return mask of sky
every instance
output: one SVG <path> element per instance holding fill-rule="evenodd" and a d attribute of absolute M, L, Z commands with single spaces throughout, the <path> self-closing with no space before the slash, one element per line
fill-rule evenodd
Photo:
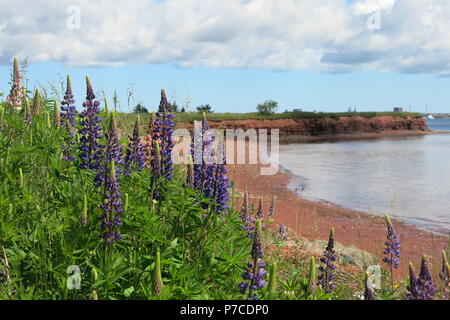
<path fill-rule="evenodd" d="M 28 60 L 27 76 L 29 90 L 50 82 L 59 83 L 67 73 L 71 75 L 79 109 L 85 92 L 84 76 L 89 74 L 96 91 L 111 100 L 114 89 L 118 93 L 122 111 L 130 111 L 130 107 L 140 102 L 151 110 L 157 109 L 160 88 L 165 88 L 170 99 L 180 105 L 188 104 L 191 110 L 202 104 L 210 104 L 216 112 L 254 112 L 257 104 L 269 99 L 279 102 L 279 111 L 296 109 L 340 112 L 355 107 L 359 111 L 384 111 L 399 106 L 407 110 L 425 112 L 427 104 L 430 112 L 450 112 L 450 1 L 438 0 L 153 0 L 99 0 L 59 1 L 43 0 L 32 4 L 25 0 L 0 0 L 0 92 L 8 93 L 11 61 L 14 56 Z M 130 85 L 136 90 L 128 108 L 126 92 Z"/>

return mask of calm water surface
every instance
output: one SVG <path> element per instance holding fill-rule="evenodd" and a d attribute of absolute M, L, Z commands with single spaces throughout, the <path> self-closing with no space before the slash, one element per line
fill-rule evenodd
<path fill-rule="evenodd" d="M 432 231 L 447 234 L 450 230 L 450 134 L 442 134 L 426 136 L 343 142 L 280 145 L 280 165 L 295 176 L 289 186 L 306 199 L 327 201 L 348 208 L 380 215 L 388 213 L 401 220 Z M 427 121 L 431 130 L 450 131 L 450 119 L 437 119 Z"/>

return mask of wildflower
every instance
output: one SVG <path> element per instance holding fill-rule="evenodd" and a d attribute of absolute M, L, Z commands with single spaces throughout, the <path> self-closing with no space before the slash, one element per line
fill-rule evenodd
<path fill-rule="evenodd" d="M 129 138 L 129 142 L 128 147 L 126 152 L 125 163 L 125 170 L 126 174 L 130 174 L 133 168 L 134 168 L 141 172 L 144 166 L 145 158 L 144 153 L 139 134 L 140 119 L 138 115 L 133 131 L 133 136 Z"/>
<path fill-rule="evenodd" d="M 159 183 L 162 176 L 161 173 L 161 155 L 160 146 L 158 141 L 154 141 L 154 145 L 155 144 L 153 149 L 154 153 L 152 157 L 152 188 L 153 200 L 160 200 L 160 185 Z"/>
<path fill-rule="evenodd" d="M 450 266 L 447 259 L 446 253 L 443 249 L 442 254 L 442 263 L 441 272 L 440 270 L 439 276 L 443 283 L 443 289 L 444 299 L 446 295 L 448 295 L 450 288 Z"/>
<path fill-rule="evenodd" d="M 39 89 L 38 87 L 35 91 L 35 94 L 33 99 L 32 114 L 32 115 L 36 115 L 40 113 L 41 105 L 41 98 Z"/>
<path fill-rule="evenodd" d="M 422 259 L 420 272 L 418 277 L 416 276 L 412 263 L 409 264 L 410 280 L 409 286 L 407 288 L 408 292 L 406 296 L 407 300 L 432 300 L 437 290 L 433 283 L 431 275 L 428 268 L 426 256 L 423 256 Z"/>
<path fill-rule="evenodd" d="M 248 192 L 245 192 L 244 197 L 242 208 L 240 214 L 241 219 L 244 225 L 244 229 L 247 233 L 248 238 L 252 238 L 255 227 L 255 219 L 253 215 L 252 214 L 251 209 L 250 198 Z"/>
<path fill-rule="evenodd" d="M 205 113 L 203 115 L 203 119 L 201 123 L 201 130 L 195 130 L 194 135 L 194 143 L 192 146 L 192 154 L 194 161 L 194 188 L 199 191 L 204 192 L 204 185 L 206 181 L 208 174 L 207 170 L 211 170 L 211 165 L 213 161 L 209 161 L 209 166 L 205 159 L 204 155 L 206 151 L 208 151 L 211 146 L 212 141 L 213 141 L 209 130 L 210 130 L 209 124 L 207 119 Z M 196 142 L 200 144 L 200 146 L 196 146 Z"/>
<path fill-rule="evenodd" d="M 173 115 L 171 112 L 171 105 L 168 103 L 164 88 L 161 91 L 161 99 L 158 112 L 156 114 L 157 119 L 155 122 L 154 135 L 153 139 L 158 140 L 160 145 L 161 159 L 161 173 L 165 178 L 168 182 L 173 176 L 172 150 L 174 146 L 172 139 L 173 129 L 174 128 Z"/>
<path fill-rule="evenodd" d="M 242 276 L 245 281 L 239 284 L 241 294 L 248 292 L 247 300 L 257 300 L 258 298 L 256 291 L 262 289 L 265 285 L 265 278 L 266 274 L 263 249 L 261 220 L 256 220 L 256 230 L 253 234 L 253 238 L 251 254 L 252 259 L 245 269 Z"/>
<path fill-rule="evenodd" d="M 153 275 L 153 294 L 157 296 L 161 295 L 162 293 L 163 288 L 163 284 L 161 272 L 161 262 L 159 249 L 156 253 L 155 267 Z"/>
<path fill-rule="evenodd" d="M 87 93 L 86 100 L 83 104 L 84 109 L 80 114 L 81 119 L 80 124 L 82 128 L 80 131 L 81 138 L 80 139 L 81 144 L 80 149 L 81 152 L 80 157 L 81 160 L 80 169 L 91 169 L 100 172 L 102 168 L 101 166 L 102 154 L 104 146 L 98 142 L 102 137 L 101 132 L 103 129 L 100 123 L 103 119 L 97 115 L 100 113 L 99 105 L 99 101 L 94 99 L 95 97 L 89 77 L 86 77 Z M 99 187 L 102 183 L 102 178 L 97 174 L 95 185 Z"/>
<path fill-rule="evenodd" d="M 14 57 L 13 65 L 13 69 L 11 77 L 11 88 L 10 93 L 7 98 L 7 102 L 9 103 L 11 107 L 11 111 L 15 109 L 16 110 L 20 110 L 21 108 L 21 100 L 23 95 L 22 92 L 21 83 L 21 79 L 19 67 L 19 62 L 17 57 Z"/>
<path fill-rule="evenodd" d="M 382 259 L 388 266 L 390 270 L 391 276 L 391 281 L 393 286 L 393 268 L 397 269 L 399 266 L 399 262 L 398 258 L 400 257 L 400 242 L 399 237 L 394 228 L 390 218 L 387 214 L 385 216 L 388 232 L 387 236 L 387 240 L 385 243 L 386 247 L 383 253 L 386 256 Z"/>
<path fill-rule="evenodd" d="M 268 289 L 267 290 L 272 293 L 275 292 L 276 285 L 277 281 L 276 277 L 277 271 L 277 264 L 278 263 L 274 262 L 270 270 L 269 277 Z"/>
<path fill-rule="evenodd" d="M 309 269 L 308 282 L 308 289 L 310 293 L 310 294 L 314 295 L 316 292 L 317 287 L 316 276 L 316 265 L 314 256 L 311 256 Z"/>
<path fill-rule="evenodd" d="M 75 126 L 75 122 L 76 108 L 74 104 L 75 103 L 74 96 L 72 90 L 71 80 L 69 75 L 67 75 L 67 79 L 66 90 L 63 101 L 61 101 L 61 118 L 69 121 L 70 125 L 73 127 Z M 63 122 L 65 125 L 65 121 Z"/>
<path fill-rule="evenodd" d="M 110 118 L 110 122 L 108 130 L 106 134 L 106 146 L 104 155 L 104 160 L 107 166 L 113 160 L 116 166 L 117 175 L 118 174 L 120 165 L 122 165 L 123 161 L 122 157 L 123 153 L 122 149 L 119 143 L 117 132 L 117 128 L 114 113 L 111 113 Z M 102 166 L 97 172 L 95 180 L 99 185 L 103 179 L 103 171 Z"/>
<path fill-rule="evenodd" d="M 371 289 L 369 285 L 369 277 L 367 273 L 365 273 L 365 287 L 364 296 L 364 300 L 376 300 Z"/>
<path fill-rule="evenodd" d="M 117 173 L 115 166 L 114 160 L 111 160 L 107 169 L 109 169 L 109 173 L 106 177 L 105 181 L 105 185 L 104 202 L 101 207 L 104 212 L 100 218 L 101 222 L 101 228 L 102 232 L 100 236 L 103 239 L 109 244 L 110 244 L 121 239 L 122 235 L 116 231 L 116 228 L 122 226 L 122 219 L 120 218 L 120 214 L 122 211 L 122 206 L 121 195 L 118 190 Z"/>
<path fill-rule="evenodd" d="M 422 255 L 422 260 L 421 267 L 419 275 L 419 281 L 422 293 L 423 300 L 433 300 L 433 298 L 437 290 L 436 289 L 432 280 L 431 274 L 430 274 L 428 266 L 426 257 Z"/>
<path fill-rule="evenodd" d="M 153 148 L 154 142 L 153 144 L 153 139 L 155 128 L 156 115 L 155 113 L 151 113 L 149 122 L 148 127 L 147 135 L 144 137 L 143 146 L 144 155 L 145 159 L 144 168 L 151 168 L 152 166 L 152 160 Z"/>
<path fill-rule="evenodd" d="M 278 232 L 282 240 L 286 240 L 287 238 L 287 234 L 285 225 L 281 224 L 280 223 Z"/>
<path fill-rule="evenodd" d="M 74 161 L 77 159 L 74 155 L 75 151 L 73 147 L 75 143 L 74 137 L 75 133 L 71 124 L 68 119 L 66 119 L 64 125 L 67 131 L 67 133 L 64 138 L 64 143 L 61 148 L 62 150 L 62 160 L 67 161 Z"/>
<path fill-rule="evenodd" d="M 84 226 L 88 224 L 88 202 L 87 197 L 85 194 L 83 197 L 83 207 L 81 217 L 81 225 L 85 225 Z"/>
<path fill-rule="evenodd" d="M 276 202 L 277 197 L 275 195 L 272 199 L 271 205 L 270 205 L 268 213 L 268 215 L 271 219 L 273 217 L 275 212 Z"/>
<path fill-rule="evenodd" d="M 332 293 L 335 286 L 333 282 L 336 277 L 334 273 L 335 267 L 334 263 L 336 259 L 334 247 L 334 228 L 331 228 L 328 244 L 320 260 L 322 264 L 319 268 L 320 273 L 318 277 L 318 282 L 317 284 L 321 286 L 326 294 Z"/>
<path fill-rule="evenodd" d="M 26 90 L 24 90 L 23 100 L 24 102 L 25 109 L 25 113 L 24 118 L 25 116 L 24 122 L 28 125 L 30 125 L 32 122 L 32 114 L 30 108 L 28 99 L 25 93 L 26 93 Z"/>

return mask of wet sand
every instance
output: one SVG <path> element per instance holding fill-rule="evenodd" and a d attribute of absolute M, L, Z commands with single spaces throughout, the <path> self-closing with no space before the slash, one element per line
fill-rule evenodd
<path fill-rule="evenodd" d="M 277 228 L 279 224 L 284 224 L 301 236 L 311 240 L 319 239 L 324 240 L 328 239 L 330 227 L 335 227 L 335 240 L 344 245 L 352 245 L 376 255 L 381 262 L 386 236 L 386 226 L 383 217 L 347 209 L 334 205 L 322 202 L 315 202 L 303 199 L 287 187 L 292 176 L 280 170 L 277 174 L 270 176 L 260 176 L 260 165 L 229 165 L 229 178 L 235 182 L 235 191 L 241 194 L 246 190 L 252 195 L 255 207 L 259 197 L 263 198 L 266 211 L 273 196 L 277 197 L 276 207 L 273 228 Z M 446 236 L 434 234 L 411 225 L 393 219 L 394 227 L 400 236 L 401 244 L 400 272 L 396 272 L 398 277 L 407 275 L 407 264 L 410 260 L 418 268 L 422 253 L 430 256 L 433 263 L 433 268 L 437 273 L 440 266 L 440 252 L 448 247 L 448 240 Z M 240 198 L 237 204 L 240 208 L 242 202 Z"/>

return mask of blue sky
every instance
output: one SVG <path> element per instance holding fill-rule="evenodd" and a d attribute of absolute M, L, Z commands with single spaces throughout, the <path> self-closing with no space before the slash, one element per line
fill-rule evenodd
<path fill-rule="evenodd" d="M 191 109 L 201 104 L 210 104 L 216 112 L 253 112 L 258 104 L 269 98 L 279 102 L 279 111 L 296 108 L 324 111 L 343 111 L 356 106 L 358 111 L 391 110 L 395 105 L 423 113 L 427 102 L 432 112 L 450 112 L 450 38 L 447 31 L 450 27 L 450 4 L 437 0 L 301 0 L 221 0 L 113 1 L 99 0 L 94 2 L 82 1 L 73 9 L 70 1 L 55 2 L 43 0 L 39 7 L 26 6 L 25 0 L 14 2 L 0 0 L 0 42 L 8 44 L 0 49 L 0 92 L 8 93 L 10 65 L 13 56 L 28 57 L 31 62 L 28 72 L 29 87 L 33 88 L 50 80 L 58 81 L 68 73 L 72 76 L 78 106 L 81 107 L 85 89 L 84 76 L 89 73 L 96 90 L 103 89 L 110 101 L 114 90 L 118 92 L 123 111 L 127 111 L 126 90 L 132 82 L 137 92 L 131 105 L 142 101 L 152 111 L 158 106 L 160 89 L 165 88 L 170 99 L 175 99 L 180 106 L 189 100 Z M 380 12 L 380 28 L 370 29 L 366 22 L 375 12 Z M 68 28 L 67 21 L 79 12 L 80 28 Z"/>

